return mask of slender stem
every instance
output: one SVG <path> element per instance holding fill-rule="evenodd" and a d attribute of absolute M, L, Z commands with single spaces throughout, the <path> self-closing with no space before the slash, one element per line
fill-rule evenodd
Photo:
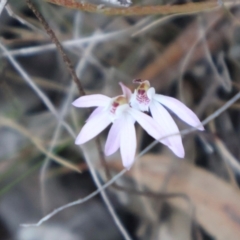
<path fill-rule="evenodd" d="M 47 22 L 42 15 L 36 8 L 30 0 L 26 0 L 26 2 L 28 6 L 33 12 L 43 26 L 45 30 L 51 39 L 52 41 L 56 46 L 60 53 L 65 63 L 72 78 L 76 84 L 78 88 L 78 90 L 81 95 L 85 95 L 85 92 L 82 86 L 81 82 L 77 76 L 75 72 L 74 68 L 69 58 L 65 52 L 61 44 L 57 38 L 55 34 Z"/>

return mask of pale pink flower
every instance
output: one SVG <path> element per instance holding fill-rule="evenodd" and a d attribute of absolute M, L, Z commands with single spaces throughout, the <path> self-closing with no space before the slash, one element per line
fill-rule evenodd
<path fill-rule="evenodd" d="M 132 166 L 134 160 L 136 149 L 136 134 L 134 124 L 136 120 L 146 131 L 150 135 L 156 139 L 162 138 L 163 133 L 157 123 L 152 118 L 138 110 L 131 108 L 129 104 L 129 100 L 132 93 L 127 87 L 120 83 L 124 94 L 113 98 L 98 94 L 83 96 L 74 101 L 72 104 L 76 107 L 84 108 L 89 107 L 97 107 L 92 113 L 81 130 L 75 141 L 76 144 L 83 144 L 93 138 L 105 129 L 109 125 L 113 123 L 110 129 L 105 146 L 104 154 L 108 156 L 114 153 L 120 148 L 122 158 L 123 166 L 128 169 Z M 168 139 L 163 141 L 164 144 L 169 145 Z"/>
<path fill-rule="evenodd" d="M 139 87 L 133 93 L 130 100 L 130 104 L 132 107 L 141 111 L 150 111 L 153 118 L 158 124 L 161 128 L 165 135 L 171 135 L 169 134 L 179 133 L 179 129 L 174 121 L 171 116 L 165 108 L 171 111 L 176 115 L 182 120 L 191 126 L 196 128 L 200 130 L 205 130 L 198 118 L 191 110 L 178 100 L 174 98 L 155 93 L 155 88 L 151 87 L 149 81 L 145 80 L 145 82 L 139 79 L 132 82 L 136 83 L 140 83 Z M 182 142 L 181 136 L 179 135 L 169 136 L 168 139 L 170 143 L 168 146 L 178 157 L 183 158 L 185 154 Z"/>

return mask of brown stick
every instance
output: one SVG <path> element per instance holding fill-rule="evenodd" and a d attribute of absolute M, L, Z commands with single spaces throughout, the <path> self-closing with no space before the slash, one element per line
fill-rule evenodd
<path fill-rule="evenodd" d="M 161 14 L 163 15 L 179 13 L 190 13 L 203 11 L 208 10 L 215 8 L 219 6 L 217 1 L 197 2 L 192 2 L 180 5 L 165 5 L 137 6 L 120 8 L 100 7 L 97 5 L 89 3 L 85 3 L 77 2 L 74 0 L 45 0 L 46 1 L 58 5 L 68 8 L 84 11 L 88 12 L 101 13 L 108 15 L 148 15 Z"/>

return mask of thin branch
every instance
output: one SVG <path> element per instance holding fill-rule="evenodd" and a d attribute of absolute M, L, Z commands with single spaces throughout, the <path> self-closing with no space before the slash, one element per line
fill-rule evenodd
<path fill-rule="evenodd" d="M 142 6 L 124 7 L 118 8 L 111 7 L 111 8 L 85 2 L 78 2 L 74 0 L 45 0 L 46 1 L 58 5 L 68 8 L 89 12 L 96 13 L 100 13 L 108 15 L 121 15 L 125 16 L 130 15 L 146 15 L 161 14 L 163 15 L 181 13 L 188 13 L 204 11 L 212 9 L 219 7 L 219 3 L 216 1 L 193 2 L 180 5 L 158 5 Z"/>

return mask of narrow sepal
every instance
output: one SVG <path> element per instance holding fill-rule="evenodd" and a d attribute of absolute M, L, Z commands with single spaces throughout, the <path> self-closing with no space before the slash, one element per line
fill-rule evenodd
<path fill-rule="evenodd" d="M 108 113 L 104 111 L 96 117 L 89 119 L 83 127 L 80 132 L 76 139 L 75 144 L 82 144 L 92 139 L 93 138 L 106 128 L 111 122 L 110 118 Z"/>
<path fill-rule="evenodd" d="M 134 124 L 135 121 L 134 120 L 131 115 L 125 114 L 123 116 L 125 124 L 123 125 L 122 126 L 120 137 L 120 150 L 122 158 L 123 165 L 126 169 L 130 169 L 134 161 L 136 149 L 136 134 Z"/>
<path fill-rule="evenodd" d="M 166 136 L 167 135 L 179 133 L 179 130 L 176 124 L 167 110 L 156 101 L 153 100 L 150 106 L 150 110 L 154 120 L 164 129 L 165 135 Z M 163 143 L 167 145 L 174 153 L 176 155 L 181 158 L 183 158 L 185 154 L 183 145 L 181 135 L 176 135 L 168 137 L 167 138 L 170 143 L 170 144 Z"/>
<path fill-rule="evenodd" d="M 122 127 L 125 123 L 123 118 L 118 118 L 120 119 L 115 120 L 109 131 L 107 139 L 105 146 L 105 148 L 104 152 L 106 156 L 108 156 L 114 153 L 119 149 L 120 145 L 120 134 Z"/>
<path fill-rule="evenodd" d="M 104 95 L 100 94 L 92 94 L 94 95 L 89 95 L 83 96 L 75 100 L 72 104 L 73 106 L 82 108 L 103 106 L 107 106 L 110 102 L 111 98 L 108 97 Z"/>
<path fill-rule="evenodd" d="M 165 106 L 166 107 L 175 114 L 182 120 L 188 124 L 193 127 L 195 127 L 200 130 L 204 130 L 204 128 L 200 121 L 194 112 L 191 110 L 181 102 L 178 100 L 174 98 L 158 94 L 155 94 L 154 99 Z"/>

